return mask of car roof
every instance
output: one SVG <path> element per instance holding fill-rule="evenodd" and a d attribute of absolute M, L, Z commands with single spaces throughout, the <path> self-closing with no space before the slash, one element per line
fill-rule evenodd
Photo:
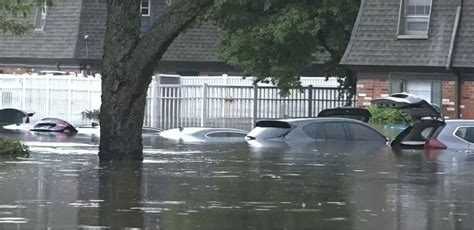
<path fill-rule="evenodd" d="M 269 119 L 265 121 L 279 121 L 286 122 L 292 124 L 304 124 L 314 122 L 316 121 L 321 122 L 353 122 L 357 123 L 366 124 L 365 122 L 360 121 L 356 119 L 347 118 L 327 117 L 329 118 L 323 117 L 319 117 L 315 118 L 304 118 L 284 119 Z"/>
<path fill-rule="evenodd" d="M 201 127 L 186 127 L 182 128 L 176 128 L 163 131 L 163 132 L 177 130 L 175 131 L 182 129 L 181 133 L 186 134 L 191 134 L 199 132 L 207 131 L 208 132 L 234 132 L 247 133 L 247 131 L 238 129 L 228 128 L 219 128 Z"/>
<path fill-rule="evenodd" d="M 452 120 L 448 120 L 444 121 L 448 124 L 453 125 L 474 125 L 474 119 L 453 119 Z"/>

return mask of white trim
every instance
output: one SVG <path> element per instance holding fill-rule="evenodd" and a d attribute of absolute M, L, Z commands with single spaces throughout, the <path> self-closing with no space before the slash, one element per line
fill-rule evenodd
<path fill-rule="evenodd" d="M 40 32 L 44 31 L 46 23 L 46 20 L 48 12 L 48 7 L 46 1 L 44 5 L 45 6 L 40 6 L 37 8 L 34 25 L 34 31 L 39 32 Z M 40 24 L 39 26 L 41 27 L 37 27 L 38 19 Z M 43 11 L 44 8 L 44 13 Z M 37 18 L 40 17 L 42 18 Z"/>
<path fill-rule="evenodd" d="M 151 15 L 151 0 L 141 0 L 140 7 L 140 12 L 141 16 L 147 17 Z M 143 7 L 143 1 L 149 2 L 148 3 L 148 7 Z M 142 13 L 144 9 L 147 9 L 147 14 L 144 14 Z"/>
<path fill-rule="evenodd" d="M 433 9 L 433 0 L 430 0 L 430 7 L 428 15 L 407 15 L 407 0 L 400 0 L 399 17 L 398 25 L 397 30 L 397 39 L 428 39 L 428 35 L 430 26 L 432 9 Z M 425 22 L 427 23 L 425 31 L 417 30 L 408 30 L 407 22 L 415 22 L 417 21 L 421 22 Z M 402 23 L 404 24 L 403 31 L 401 30 Z"/>
<path fill-rule="evenodd" d="M 419 40 L 428 39 L 428 34 L 399 34 L 398 36 L 397 34 L 397 39 L 401 40 L 410 39 L 415 39 Z"/>

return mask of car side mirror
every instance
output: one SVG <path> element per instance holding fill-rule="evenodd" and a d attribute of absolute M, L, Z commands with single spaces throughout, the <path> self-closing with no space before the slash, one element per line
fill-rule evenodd
<path fill-rule="evenodd" d="M 91 124 L 94 129 L 96 127 L 100 125 L 96 122 L 92 122 Z"/>

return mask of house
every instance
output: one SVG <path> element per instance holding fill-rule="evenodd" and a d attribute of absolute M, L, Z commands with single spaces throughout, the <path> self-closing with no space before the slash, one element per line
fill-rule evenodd
<path fill-rule="evenodd" d="M 474 118 L 474 0 L 362 0 L 357 20 L 353 29 L 351 40 L 341 61 L 342 64 L 356 71 L 358 77 L 357 90 L 357 101 L 360 106 L 368 106 L 371 99 L 402 91 L 413 93 L 431 102 L 442 106 L 444 114 L 447 118 Z"/>
<path fill-rule="evenodd" d="M 106 15 L 107 11 L 106 0 L 62 0 L 54 2 L 52 7 L 39 7 L 28 17 L 34 25 L 34 31 L 21 37 L 0 33 L 0 73 L 13 73 L 36 72 L 40 70 L 58 70 L 75 72 L 86 71 L 93 73 L 100 73 L 103 54 L 102 50 L 105 31 Z M 156 70 L 162 73 L 175 73 L 183 75 L 194 75 L 211 73 L 216 74 L 240 72 L 223 61 L 217 58 L 216 51 L 217 31 L 214 25 L 204 23 L 196 26 L 178 37 L 165 54 L 161 62 L 157 64 Z M 145 32 L 164 11 L 170 0 L 143 0 L 141 4 L 142 22 L 142 31 Z"/>

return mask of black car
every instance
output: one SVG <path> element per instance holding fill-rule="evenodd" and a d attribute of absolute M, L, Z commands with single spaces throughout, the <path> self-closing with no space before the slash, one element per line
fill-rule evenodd
<path fill-rule="evenodd" d="M 60 132 L 68 134 L 75 134 L 78 132 L 76 128 L 67 122 L 63 120 L 56 118 L 44 118 L 34 125 L 30 130 L 30 131 L 37 132 Z"/>
<path fill-rule="evenodd" d="M 17 125 L 26 123 L 30 123 L 30 117 L 34 115 L 36 113 L 32 112 L 28 112 L 17 109 L 11 108 L 0 109 L 0 126 L 7 125 L 17 124 Z"/>

